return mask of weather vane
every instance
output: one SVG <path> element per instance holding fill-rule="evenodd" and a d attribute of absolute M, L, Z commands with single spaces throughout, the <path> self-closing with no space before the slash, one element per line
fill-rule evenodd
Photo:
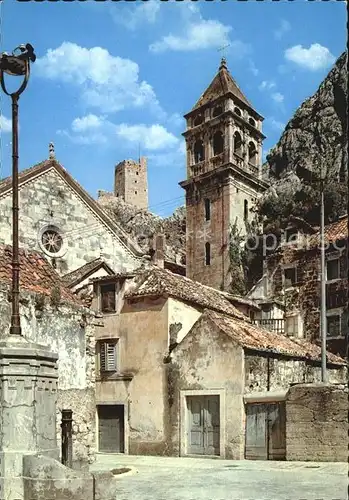
<path fill-rule="evenodd" d="M 231 46 L 230 42 L 229 44 L 227 44 L 223 46 L 218 48 L 218 52 L 222 52 L 222 58 L 226 58 L 226 57 L 227 50 L 226 49 Z"/>

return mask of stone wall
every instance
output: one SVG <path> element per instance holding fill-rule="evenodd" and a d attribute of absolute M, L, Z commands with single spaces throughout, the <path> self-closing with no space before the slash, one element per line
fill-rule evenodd
<path fill-rule="evenodd" d="M 52 351 L 58 353 L 58 387 L 57 426 L 58 444 L 60 448 L 60 437 L 61 409 L 71 409 L 73 413 L 73 459 L 76 466 L 93 461 L 95 454 L 95 355 L 94 316 L 90 311 L 82 307 L 61 302 L 53 306 L 45 296 L 22 291 L 20 295 L 20 308 L 22 332 L 25 338 L 37 343 L 49 346 Z M 11 305 L 8 299 L 8 288 L 1 283 L 0 288 L 0 336 L 4 336 L 9 331 L 11 310 Z"/>
<path fill-rule="evenodd" d="M 286 400 L 286 460 L 313 461 L 347 462 L 348 456 L 348 390 L 346 386 L 338 386 L 306 384 L 292 386 L 288 392 Z"/>
<path fill-rule="evenodd" d="M 139 266 L 139 261 L 116 235 L 112 233 L 84 201 L 75 193 L 55 170 L 51 170 L 21 186 L 19 195 L 20 211 L 19 240 L 21 247 L 40 251 L 44 251 L 41 245 L 41 232 L 48 226 L 53 226 L 59 230 L 63 238 L 62 250 L 55 259 L 56 270 L 61 274 L 70 272 L 98 257 L 102 256 L 114 271 L 123 269 L 132 270 Z M 0 243 L 11 244 L 12 240 L 12 205 L 11 192 L 8 192 L 0 198 Z M 53 257 L 47 256 L 50 261 Z"/>
<path fill-rule="evenodd" d="M 246 354 L 245 359 L 245 393 L 247 394 L 252 392 L 285 390 L 289 388 L 290 384 L 301 383 L 316 383 L 321 381 L 321 364 L 307 360 L 298 359 L 294 358 L 266 356 L 258 355 L 258 353 L 252 354 Z M 345 367 L 340 367 L 328 366 L 328 372 L 330 383 L 345 383 L 347 375 L 347 371 Z"/>
<path fill-rule="evenodd" d="M 319 341 L 320 293 L 320 253 L 318 249 L 297 248 L 294 246 L 286 245 L 278 251 L 268 257 L 267 262 L 271 296 L 284 301 L 286 313 L 299 312 L 303 331 L 303 337 L 313 342 Z M 335 255 L 339 255 L 340 269 L 340 278 L 326 284 L 326 300 L 327 314 L 332 310 L 339 309 L 343 311 L 342 322 L 342 339 L 334 339 L 328 338 L 328 349 L 336 354 L 346 357 L 346 346 L 345 335 L 347 334 L 348 322 L 346 309 L 347 305 L 347 290 L 348 286 L 347 271 L 347 257 L 344 241 L 341 245 L 341 252 L 329 247 L 326 252 L 326 258 L 330 258 Z M 297 265 L 297 282 L 292 289 L 283 291 L 283 266 L 292 265 Z"/>

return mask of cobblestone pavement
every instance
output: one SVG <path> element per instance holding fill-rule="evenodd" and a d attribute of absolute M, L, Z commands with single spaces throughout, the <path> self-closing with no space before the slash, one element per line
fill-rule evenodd
<path fill-rule="evenodd" d="M 117 500 L 348 500 L 348 465 L 344 463 L 282 462 L 260 461 L 234 461 L 213 459 L 135 456 L 114 454 L 106 455 L 99 455 L 90 470 L 109 470 L 116 467 L 133 467 L 137 470 L 133 475 L 119 476 L 118 484 Z"/>

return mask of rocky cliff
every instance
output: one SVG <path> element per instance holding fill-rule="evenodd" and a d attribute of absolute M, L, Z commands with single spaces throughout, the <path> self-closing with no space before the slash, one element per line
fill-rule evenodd
<path fill-rule="evenodd" d="M 269 171 L 270 188 L 261 199 L 257 207 L 259 213 L 269 220 L 287 219 L 290 214 L 302 216 L 311 223 L 318 223 L 319 211 L 319 174 L 322 168 L 326 175 L 326 186 L 325 197 L 327 221 L 335 219 L 346 210 L 347 204 L 348 152 L 347 129 L 347 104 L 348 100 L 347 79 L 347 53 L 343 52 L 314 95 L 303 102 L 287 125 L 280 139 L 268 155 L 264 170 Z"/>
<path fill-rule="evenodd" d="M 161 233 L 165 235 L 166 241 L 166 245 L 165 256 L 168 260 L 182 264 L 185 264 L 185 232 L 186 228 L 185 215 L 185 207 L 178 207 L 170 217 L 163 218 L 152 213 L 147 210 L 141 209 L 125 202 L 111 193 L 99 191 L 98 202 L 126 232 L 136 240 L 141 248 L 148 252 L 151 238 L 156 233 Z"/>

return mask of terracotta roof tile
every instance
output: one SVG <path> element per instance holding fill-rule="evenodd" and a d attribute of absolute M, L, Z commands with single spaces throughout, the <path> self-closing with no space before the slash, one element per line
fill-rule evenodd
<path fill-rule="evenodd" d="M 262 352 L 272 352 L 285 355 L 319 361 L 321 360 L 321 350 L 319 346 L 308 342 L 292 339 L 281 334 L 277 334 L 242 321 L 211 311 L 206 311 L 199 320 L 206 318 L 210 319 L 223 331 L 235 341 L 245 348 Z M 328 352 L 327 357 L 329 362 L 345 365 L 347 363 L 340 357 Z"/>
<path fill-rule="evenodd" d="M 67 288 L 56 271 L 49 263 L 42 254 L 38 252 L 20 249 L 19 253 L 20 267 L 20 287 L 27 291 L 34 292 L 50 296 L 52 288 L 57 285 L 60 287 L 62 300 L 66 302 L 70 302 L 78 305 L 82 305 L 78 298 Z M 10 285 L 12 281 L 12 247 L 8 245 L 0 245 L 0 282 Z"/>
<path fill-rule="evenodd" d="M 325 243 L 329 243 L 342 240 L 348 238 L 348 215 L 344 216 L 337 221 L 332 223 L 325 226 Z M 312 236 L 310 241 L 312 246 L 320 245 L 320 233 L 319 231 Z"/>
<path fill-rule="evenodd" d="M 220 291 L 202 284 L 180 275 L 172 273 L 171 271 L 154 266 L 148 269 L 142 269 L 137 272 L 134 279 L 134 283 L 124 297 L 134 297 L 154 295 L 166 295 L 207 308 L 214 310 L 245 320 L 248 319 L 239 310 L 230 303 Z"/>

